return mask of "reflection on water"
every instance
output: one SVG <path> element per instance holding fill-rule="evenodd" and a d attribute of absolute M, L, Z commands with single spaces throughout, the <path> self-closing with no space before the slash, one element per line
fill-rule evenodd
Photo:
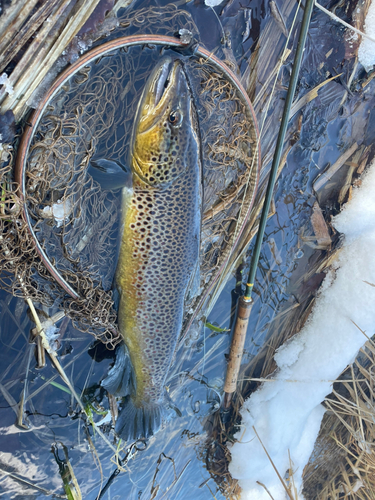
<path fill-rule="evenodd" d="M 312 235 L 310 218 L 316 197 L 312 182 L 326 166 L 335 162 L 353 141 L 371 143 L 374 128 L 366 126 L 366 114 L 374 99 L 373 82 L 369 84 L 364 97 L 361 93 L 348 94 L 342 77 L 323 86 L 318 98 L 309 103 L 293 117 L 286 142 L 291 149 L 275 190 L 275 214 L 268 222 L 254 292 L 255 301 L 251 316 L 242 365 L 254 363 L 286 316 L 281 315 L 311 297 L 322 276 L 314 275 L 311 282 L 299 280 L 308 268 L 312 268 L 326 250 L 316 250 L 307 238 Z M 84 499 L 95 500 L 100 489 L 101 473 L 95 465 L 97 452 L 105 482 L 116 468 L 113 452 L 90 427 L 89 432 L 71 395 L 52 382 L 64 385 L 49 364 L 42 370 L 37 370 L 33 348 L 28 342 L 30 329 L 35 325 L 28 319 L 25 302 L 1 293 L 0 356 L 0 434 L 0 496 L 5 499 L 28 498 L 49 498 L 50 491 L 63 495 L 62 481 L 50 446 L 59 440 L 67 447 L 69 458 Z M 169 393 L 176 408 L 171 420 L 156 436 L 150 439 L 146 450 L 138 453 L 115 479 L 106 494 L 109 499 L 188 499 L 224 498 L 206 468 L 207 438 L 211 429 L 212 415 L 219 405 L 226 365 L 225 355 L 229 349 L 230 333 L 213 331 L 207 327 L 191 333 L 177 353 L 167 384 Z M 225 45 L 220 48 L 229 65 L 237 61 L 245 85 L 256 104 L 256 111 L 259 122 L 267 115 L 261 144 L 264 161 L 263 182 L 269 166 L 290 73 L 290 60 L 283 66 L 268 115 L 265 103 L 270 91 L 270 77 L 287 38 L 263 1 L 242 2 L 233 0 L 214 9 L 222 22 L 220 26 L 214 13 L 200 2 L 192 2 L 181 7 L 189 11 L 198 27 L 203 42 L 211 51 L 219 46 L 224 31 Z M 111 363 L 111 358 L 104 358 L 94 350 L 88 351 L 92 338 L 77 331 L 69 324 L 62 339 L 60 350 L 61 362 L 78 392 L 99 411 L 108 410 L 108 401 L 98 385 Z M 319 12 L 315 12 L 313 18 L 298 90 L 299 98 L 328 75 L 351 74 L 353 62 L 343 62 L 341 31 Z M 231 326 L 231 314 L 240 278 L 247 275 L 251 246 L 242 266 L 229 280 L 206 321 L 225 329 Z M 318 196 L 319 205 L 332 212 L 338 208 L 331 203 L 332 191 L 325 189 Z M 285 1 L 282 7 L 283 20 L 289 28 L 296 7 L 295 2 Z M 15 427 L 22 393 L 25 393 L 23 429 Z M 104 417 L 93 410 L 92 415 L 97 423 Z M 345 177 L 349 166 L 344 166 L 338 175 Z M 261 371 L 258 366 L 254 372 L 255 376 Z M 137 9 L 147 4 L 139 2 Z M 90 445 L 91 438 L 96 451 Z"/>

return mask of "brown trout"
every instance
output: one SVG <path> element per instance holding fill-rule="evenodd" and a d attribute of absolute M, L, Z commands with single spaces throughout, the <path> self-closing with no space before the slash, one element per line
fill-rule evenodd
<path fill-rule="evenodd" d="M 132 190 L 124 190 L 123 201 L 123 230 L 115 281 L 119 296 L 118 323 L 126 348 L 118 353 L 115 365 L 102 385 L 110 392 L 126 396 L 116 424 L 116 433 L 126 440 L 153 435 L 160 427 L 166 407 L 164 386 L 175 348 L 182 326 L 185 298 L 199 269 L 199 256 L 202 200 L 200 147 L 197 117 L 189 84 L 181 61 L 164 58 L 149 77 L 139 104 L 132 135 L 130 164 L 132 175 Z M 133 373 L 132 377 L 126 357 L 129 352 Z"/>

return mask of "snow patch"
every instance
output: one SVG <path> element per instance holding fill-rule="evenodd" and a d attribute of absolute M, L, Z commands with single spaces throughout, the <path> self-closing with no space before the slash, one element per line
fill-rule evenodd
<path fill-rule="evenodd" d="M 10 82 L 7 74 L 5 73 L 3 73 L 0 77 L 0 85 L 4 85 L 5 89 L 5 93 L 6 92 L 10 95 L 14 93 L 14 91 L 13 87 Z"/>
<path fill-rule="evenodd" d="M 210 7 L 215 7 L 221 4 L 224 0 L 205 0 L 205 4 Z"/>
<path fill-rule="evenodd" d="M 52 344 L 59 336 L 59 328 L 57 328 L 53 323 L 45 328 L 44 329 L 45 334 L 50 344 Z"/>
<path fill-rule="evenodd" d="M 70 215 L 72 211 L 72 203 L 70 199 L 64 200 L 59 200 L 51 206 L 45 206 L 42 213 L 43 217 L 50 218 L 54 218 L 58 227 L 62 226 L 63 222 L 68 220 Z"/>
<path fill-rule="evenodd" d="M 359 62 L 363 65 L 366 71 L 370 71 L 375 64 L 375 42 L 363 37 L 359 48 L 358 55 Z M 370 6 L 366 17 L 364 30 L 367 35 L 375 39 L 375 3 L 373 0 Z"/>
<path fill-rule="evenodd" d="M 311 316 L 301 332 L 280 348 L 275 357 L 278 368 L 271 381 L 265 383 L 245 401 L 241 412 L 242 418 L 241 430 L 235 436 L 238 441 L 231 449 L 232 459 L 229 469 L 233 477 L 237 479 L 243 491 L 241 500 L 269 500 L 269 495 L 259 483 L 263 483 L 275 500 L 285 499 L 285 492 L 253 429 L 253 425 L 280 473 L 283 478 L 290 466 L 288 451 L 293 462 L 294 480 L 301 495 L 303 470 L 313 450 L 324 412 L 321 402 L 332 389 L 332 383 L 355 358 L 359 350 L 366 341 L 365 337 L 353 323 L 353 321 L 370 336 L 375 332 L 375 288 L 367 283 L 375 283 L 375 203 L 375 163 L 363 179 L 361 187 L 354 190 L 352 199 L 334 219 L 335 228 L 346 235 L 336 266 L 336 271 L 331 271 L 324 281 Z"/>

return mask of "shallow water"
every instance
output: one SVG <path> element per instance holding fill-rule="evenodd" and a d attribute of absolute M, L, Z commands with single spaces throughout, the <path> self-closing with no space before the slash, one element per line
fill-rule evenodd
<path fill-rule="evenodd" d="M 300 277 L 326 252 L 309 246 L 302 238 L 311 234 L 310 217 L 316 197 L 312 182 L 328 163 L 333 164 L 354 141 L 370 145 L 375 134 L 371 126 L 367 127 L 368 110 L 374 103 L 374 82 L 370 83 L 363 92 L 357 84 L 340 108 L 345 92 L 345 84 L 353 66 L 352 62 L 344 61 L 342 31 L 319 12 L 314 12 L 297 97 L 325 79 L 327 74 L 345 74 L 323 87 L 317 98 L 306 106 L 292 119 L 287 139 L 292 145 L 286 164 L 277 183 L 274 197 L 276 213 L 268 222 L 254 292 L 255 301 L 251 316 L 242 367 L 252 362 L 277 329 L 278 314 L 312 296 L 321 277 L 315 276 L 315 282 L 299 282 Z M 49 364 L 42 371 L 35 368 L 34 347 L 28 343 L 29 331 L 35 326 L 28 318 L 24 302 L 1 292 L 0 357 L 0 468 L 47 490 L 63 495 L 62 481 L 51 451 L 52 443 L 61 441 L 68 449 L 70 459 L 84 498 L 91 500 L 97 498 L 101 481 L 85 432 L 85 426 L 70 395 L 47 381 L 57 373 Z M 182 416 L 175 414 L 167 426 L 149 441 L 148 447 L 127 464 L 127 469 L 118 475 L 104 498 L 117 499 L 191 499 L 225 498 L 206 469 L 207 439 L 211 430 L 211 416 L 217 407 L 222 390 L 230 339 L 229 332 L 216 333 L 205 327 L 204 331 L 191 332 L 178 352 L 167 382 L 169 393 Z M 252 96 L 258 95 L 279 56 L 286 39 L 264 2 L 240 2 L 235 0 L 215 8 L 231 46 L 226 45 L 223 50 L 228 58 L 238 59 L 244 82 Z M 93 351 L 87 352 L 93 338 L 79 332 L 69 324 L 61 342 L 60 359 L 78 392 L 92 387 L 90 398 L 102 402 L 106 409 L 109 403 L 97 386 L 111 362 L 110 357 L 98 362 L 92 360 Z M 291 65 L 290 58 L 281 73 L 262 137 L 262 155 L 265 161 L 262 179 L 267 171 L 283 105 Z M 222 30 L 214 13 L 199 1 L 182 6 L 191 13 L 201 34 L 202 42 L 211 50 L 220 45 Z M 231 277 L 207 320 L 229 329 L 239 274 Z M 48 494 L 0 473 L 0 496 L 5 499 L 49 498 Z M 273 32 L 279 29 L 273 42 L 275 49 L 270 55 L 265 42 L 264 54 L 254 66 L 257 79 L 246 73 L 251 53 L 258 39 L 271 26 Z M 105 482 L 114 470 L 113 453 L 98 435 L 89 430 L 100 460 Z M 29 428 L 21 431 L 14 426 L 18 403 L 25 388 L 27 397 L 25 407 Z M 338 208 L 332 201 L 336 186 L 319 193 L 318 202 L 329 214 Z M 290 26 L 295 7 L 294 2 L 285 2 L 283 9 L 285 25 Z M 266 107 L 260 99 L 255 109 L 260 123 Z M 242 270 L 243 277 L 247 275 L 250 246 Z M 242 43 L 250 15 L 251 22 L 249 37 Z M 337 175 L 344 177 L 349 167 L 344 166 Z M 139 9 L 149 2 L 136 4 Z M 57 376 L 54 381 L 63 384 Z M 103 416 L 95 415 L 98 422 Z M 332 46 L 334 51 L 326 57 Z"/>

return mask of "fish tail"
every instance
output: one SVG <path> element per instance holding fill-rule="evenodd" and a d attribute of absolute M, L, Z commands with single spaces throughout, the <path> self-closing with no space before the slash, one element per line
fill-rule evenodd
<path fill-rule="evenodd" d="M 147 403 L 143 402 L 140 406 L 136 406 L 132 398 L 128 396 L 123 403 L 123 405 L 119 413 L 115 429 L 117 435 L 126 441 L 134 439 L 147 438 L 157 433 L 161 427 L 162 423 L 168 416 L 168 410 L 164 401 L 157 403 Z"/>
<path fill-rule="evenodd" d="M 108 373 L 107 377 L 101 382 L 101 386 L 105 388 L 112 395 L 120 397 L 124 397 L 134 392 L 134 382 L 133 369 L 128 350 L 125 344 L 121 344 L 116 351 L 116 358 L 115 363 Z"/>

